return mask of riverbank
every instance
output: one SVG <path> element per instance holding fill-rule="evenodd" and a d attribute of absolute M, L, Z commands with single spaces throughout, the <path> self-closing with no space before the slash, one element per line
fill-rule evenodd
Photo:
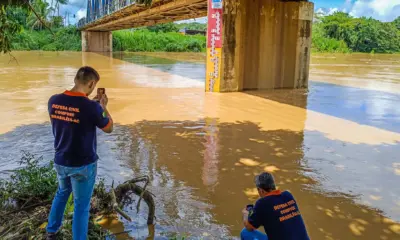
<path fill-rule="evenodd" d="M 0 239 L 6 240 L 17 239 L 45 239 L 47 221 L 51 206 L 51 202 L 57 189 L 57 178 L 52 161 L 44 165 L 41 157 L 37 157 L 25 151 L 19 162 L 21 167 L 13 172 L 9 178 L 0 179 L 0 220 L 2 223 L 0 226 Z M 104 182 L 101 181 L 96 187 L 92 203 L 91 217 L 89 223 L 88 239 L 103 239 L 109 234 L 107 230 L 100 227 L 94 220 L 97 214 L 109 207 L 108 199 L 104 197 L 106 193 Z M 72 229 L 73 199 L 70 195 L 64 214 L 64 220 L 61 228 L 57 235 L 59 239 L 72 239 Z"/>
<path fill-rule="evenodd" d="M 116 52 L 122 51 L 131 52 L 206 52 L 206 37 L 201 35 L 190 36 L 181 34 L 176 32 L 156 32 L 145 29 L 132 31 L 128 30 L 124 30 L 113 32 L 113 50 Z M 67 27 L 54 30 L 54 35 L 48 30 L 44 30 L 40 31 L 25 29 L 15 37 L 12 43 L 12 50 L 17 51 L 30 51 L 34 50 L 51 51 L 81 51 L 81 35 L 79 30 L 74 27 Z M 323 36 L 320 25 L 315 25 L 313 32 L 313 38 L 312 53 L 364 53 L 361 51 L 353 51 L 344 40 L 340 40 Z M 400 47 L 394 46 L 386 51 L 383 50 L 379 51 L 371 50 L 366 53 L 398 53 Z"/>
<path fill-rule="evenodd" d="M 142 52 L 205 52 L 206 48 L 206 37 L 201 35 L 191 36 L 183 35 L 176 32 L 170 32 L 166 33 L 162 32 L 152 32 L 146 29 L 142 29 L 140 30 L 132 31 L 126 30 L 113 32 L 113 51 L 119 51 Z M 81 51 L 81 33 L 76 27 L 67 27 L 54 30 L 54 35 L 48 30 L 37 31 L 24 29 L 19 35 L 17 35 L 12 43 L 12 49 L 15 51 L 28 51 L 32 50 L 55 51 Z"/>
<path fill-rule="evenodd" d="M 371 18 L 357 18 L 343 12 L 335 12 L 330 15 L 323 15 L 317 12 L 314 17 L 312 29 L 312 51 L 318 53 L 400 53 L 400 17 L 390 22 L 384 22 Z M 81 51 L 81 32 L 74 26 L 66 27 L 55 20 L 59 18 L 51 18 L 48 11 L 39 11 L 42 18 L 47 20 L 46 25 L 52 27 L 52 32 L 48 29 L 25 9 L 16 7 L 7 7 L 7 16 L 10 22 L 15 25 L 15 29 L 7 34 L 4 42 L 7 50 L 17 50 L 72 51 Z M 206 37 L 202 35 L 191 36 L 180 34 L 185 30 L 199 30 L 206 33 L 207 24 L 196 22 L 192 23 L 168 23 L 134 29 L 113 31 L 113 51 L 140 52 L 206 52 Z M 46 3 L 42 7 L 47 8 Z"/>
<path fill-rule="evenodd" d="M 0 226 L 0 239 L 6 240 L 19 239 L 44 239 L 46 234 L 46 228 L 52 202 L 58 185 L 56 172 L 54 168 L 54 164 L 52 160 L 45 165 L 42 158 L 24 151 L 19 163 L 21 167 L 13 172 L 8 178 L 0 179 L 0 220 L 2 223 Z M 90 205 L 90 215 L 88 229 L 88 240 L 109 239 L 119 239 L 115 237 L 132 231 L 113 231 L 116 224 L 121 222 L 117 220 L 119 215 L 129 221 L 133 221 L 121 208 L 125 205 L 133 205 L 132 195 L 135 194 L 142 199 L 147 206 L 148 210 L 147 223 L 150 237 L 154 238 L 154 221 L 155 207 L 153 198 L 151 193 L 146 190 L 146 186 L 143 188 L 136 183 L 150 181 L 145 177 L 141 177 L 132 179 L 116 186 L 105 186 L 104 179 L 100 179 L 94 188 L 93 194 Z M 57 234 L 57 239 L 72 239 L 72 219 L 74 212 L 74 205 L 73 196 L 70 195 L 64 211 L 64 218 L 63 223 Z M 140 210 L 140 203 L 137 203 L 137 209 Z M 118 223 L 110 225 L 109 221 Z M 125 239 L 129 239 L 127 233 Z"/>

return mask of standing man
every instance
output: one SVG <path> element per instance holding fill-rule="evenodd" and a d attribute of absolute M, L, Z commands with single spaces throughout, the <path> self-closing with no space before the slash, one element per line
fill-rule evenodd
<path fill-rule="evenodd" d="M 243 210 L 243 219 L 245 228 L 243 230 L 241 234 L 241 240 L 310 240 L 305 225 L 297 204 L 294 198 L 290 192 L 277 190 L 275 184 L 272 174 L 264 172 L 256 177 L 255 182 L 258 192 L 261 198 L 257 201 L 254 207 L 248 206 L 249 208 Z M 267 234 L 267 235 L 255 230 L 262 226 Z"/>
<path fill-rule="evenodd" d="M 92 67 L 82 67 L 78 71 L 74 80 L 75 86 L 69 91 L 51 97 L 48 104 L 48 109 L 51 120 L 52 128 L 55 139 L 54 145 L 55 149 L 55 167 L 57 174 L 59 184 L 57 192 L 53 201 L 47 227 L 47 240 L 55 239 L 57 231 L 61 227 L 65 208 L 69 197 L 72 191 L 74 199 L 74 211 L 72 228 L 73 232 L 73 240 L 86 240 L 87 238 L 90 203 L 97 173 L 97 163 L 98 157 L 97 152 L 96 127 L 107 133 L 111 133 L 113 129 L 113 122 L 111 116 L 107 110 L 108 97 L 105 95 L 100 99 L 100 103 L 91 100 L 87 97 L 92 93 L 101 77 Z"/>

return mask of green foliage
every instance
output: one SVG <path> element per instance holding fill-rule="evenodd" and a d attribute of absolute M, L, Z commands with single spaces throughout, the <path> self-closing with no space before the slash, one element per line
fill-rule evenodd
<path fill-rule="evenodd" d="M 393 23 L 398 30 L 400 31 L 400 16 L 394 20 Z"/>
<path fill-rule="evenodd" d="M 56 31 L 54 36 L 47 30 L 39 31 L 29 30 L 25 30 L 20 34 L 16 35 L 13 39 L 12 48 L 14 50 L 34 50 L 57 51 L 81 51 L 81 36 L 79 31 L 74 27 L 72 26 L 70 27 L 61 28 Z"/>
<path fill-rule="evenodd" d="M 172 32 L 178 32 L 179 29 L 178 28 L 175 23 L 170 22 L 172 23 L 160 24 L 148 27 L 146 28 L 151 32 L 165 32 L 163 33 Z"/>
<path fill-rule="evenodd" d="M 114 51 L 148 52 L 164 51 L 171 52 L 198 52 L 205 51 L 206 47 L 206 40 L 205 36 L 187 36 L 177 33 L 166 33 L 158 32 L 160 33 L 151 32 L 145 29 L 144 30 L 130 31 L 125 31 L 127 30 L 113 32 L 113 47 Z"/>
<path fill-rule="evenodd" d="M 346 13 L 338 12 L 328 16 L 317 16 L 313 26 L 312 50 L 318 52 L 339 52 L 343 53 L 354 52 L 389 53 L 400 52 L 400 17 L 391 23 L 386 23 L 370 18 L 355 18 Z M 62 27 L 62 17 L 44 17 L 54 29 L 55 37 L 48 30 L 44 30 L 37 21 L 30 26 L 40 31 L 26 30 L 21 31 L 19 24 L 32 17 L 22 8 L 7 8 L 8 17 L 0 16 L 0 31 L 7 24 L 5 32 L 0 38 L 0 50 L 6 49 L 23 50 L 35 50 L 58 51 L 68 50 L 81 51 L 81 41 L 80 32 L 74 27 Z M 206 48 L 206 36 L 187 36 L 177 33 L 178 30 L 185 28 L 189 30 L 206 30 L 206 24 L 196 23 L 169 23 L 133 30 L 124 30 L 113 32 L 113 51 L 150 52 L 162 51 L 171 52 L 203 52 Z M 43 10 L 37 9 L 45 16 L 49 7 L 41 0 L 33 0 L 41 6 L 47 6 Z"/>
<path fill-rule="evenodd" d="M 29 15 L 29 11 L 25 8 L 21 7 L 7 7 L 6 9 L 7 15 L 9 19 L 13 19 L 15 21 L 19 24 L 23 26 L 25 25 Z"/>
<path fill-rule="evenodd" d="M 32 2 L 32 6 L 35 10 L 38 15 L 41 19 L 38 19 L 38 18 L 35 14 L 31 13 L 30 14 L 27 20 L 27 26 L 31 27 L 32 29 L 39 30 L 43 30 L 45 27 L 45 25 L 49 26 L 50 25 L 48 19 L 50 14 L 52 10 L 50 7 L 49 3 L 43 0 L 35 0 Z"/>
<path fill-rule="evenodd" d="M 185 28 L 185 29 L 189 30 L 193 30 L 206 31 L 207 29 L 207 24 L 195 22 L 191 22 L 193 23 L 183 23 L 175 24 L 178 29 L 180 30 Z"/>
<path fill-rule="evenodd" d="M 312 50 L 316 52 L 332 52 L 346 53 L 350 52 L 350 50 L 347 45 L 343 40 L 338 40 L 334 38 L 330 38 L 325 36 L 324 30 L 321 25 L 322 24 L 315 24 L 313 29 L 312 44 Z"/>
<path fill-rule="evenodd" d="M 63 27 L 63 18 L 60 16 L 53 16 L 52 18 L 51 16 L 50 24 L 52 28 L 59 28 Z"/>
<path fill-rule="evenodd" d="M 13 6 L 20 6 L 24 4 L 25 2 L 25 0 L 0 0 L 0 6 L 4 5 Z"/>
<path fill-rule="evenodd" d="M 18 23 L 18 19 L 16 19 L 10 12 L 9 14 L 8 10 L 4 5 L 0 6 L 0 53 L 7 53 L 11 51 L 12 47 L 11 43 L 14 36 L 18 35 L 18 33 L 22 31 L 22 26 Z"/>
<path fill-rule="evenodd" d="M 388 53 L 400 52 L 400 32 L 396 25 L 396 24 L 383 22 L 370 18 L 352 18 L 349 14 L 341 12 L 337 12 L 331 15 L 323 17 L 319 17 L 320 22 L 314 23 L 313 40 L 313 47 L 318 51 L 333 51 L 346 52 L 346 45 L 352 52 L 365 52 Z"/>
<path fill-rule="evenodd" d="M 43 158 L 38 158 L 30 153 L 24 152 L 22 157 L 19 163 L 22 167 L 13 173 L 8 181 L 4 180 L 0 180 L 0 208 L 6 208 L 6 205 L 12 202 L 16 203 L 17 205 L 30 203 L 35 203 L 47 200 L 51 200 L 53 198 L 57 188 L 57 179 L 55 170 L 53 168 L 53 162 L 45 165 L 39 165 Z"/>
<path fill-rule="evenodd" d="M 24 152 L 20 161 L 21 167 L 17 170 L 7 179 L 0 179 L 0 222 L 2 223 L 0 227 L 0 239 L 45 239 L 45 230 L 39 227 L 47 221 L 50 208 L 49 200 L 52 200 L 57 189 L 57 174 L 53 167 L 53 161 L 49 164 L 42 165 L 42 158 L 38 158 L 30 153 Z M 63 225 L 57 235 L 57 239 L 72 239 L 72 224 L 73 198 L 71 193 L 66 207 Z M 101 228 L 94 220 L 95 215 L 91 212 L 89 223 L 88 236 L 89 240 L 105 239 L 110 233 L 106 230 Z M 97 201 L 99 206 L 106 206 L 109 201 L 104 195 L 105 189 L 104 183 L 102 180 L 99 187 L 95 187 L 95 193 L 93 200 Z M 95 194 L 102 192 L 99 199 Z M 103 211 L 101 208 L 96 208 L 97 212 Z M 113 237 L 107 237 L 107 239 L 116 239 Z M 103 200 L 108 201 L 103 204 Z"/>
<path fill-rule="evenodd" d="M 64 215 L 69 215 L 73 214 L 74 208 L 73 194 L 70 194 L 70 195 L 67 202 L 66 207 L 64 211 Z"/>

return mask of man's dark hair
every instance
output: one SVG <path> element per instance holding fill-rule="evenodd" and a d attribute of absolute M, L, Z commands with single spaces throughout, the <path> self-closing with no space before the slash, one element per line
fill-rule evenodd
<path fill-rule="evenodd" d="M 87 84 L 88 82 L 92 80 L 99 81 L 100 79 L 100 77 L 97 71 L 93 68 L 88 66 L 84 66 L 79 69 L 76 75 L 75 80 L 83 84 Z"/>
<path fill-rule="evenodd" d="M 276 190 L 275 182 L 273 177 L 271 173 L 265 172 L 255 177 L 255 183 L 257 187 L 258 188 L 262 189 L 268 192 L 275 190 Z"/>

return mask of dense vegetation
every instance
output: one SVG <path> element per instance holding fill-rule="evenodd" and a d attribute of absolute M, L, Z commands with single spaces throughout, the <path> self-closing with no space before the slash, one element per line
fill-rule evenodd
<path fill-rule="evenodd" d="M 338 12 L 328 16 L 316 16 L 313 27 L 313 52 L 345 52 L 391 53 L 400 52 L 400 17 L 392 22 L 383 22 L 370 18 L 355 18 L 346 13 Z M 41 21 L 28 10 L 22 7 L 7 7 L 4 11 L 8 18 L 2 18 L 0 13 L 0 32 L 5 25 L 15 33 L 9 32 L 4 35 L 6 39 L 2 41 L 10 43 L 8 48 L 14 50 L 36 50 L 59 51 L 65 50 L 76 51 L 81 51 L 80 33 L 74 26 L 63 27 L 63 19 L 56 15 L 56 9 L 66 0 L 54 0 L 55 6 L 50 6 L 45 0 L 32 0 L 32 5 L 43 21 Z M 113 51 L 142 51 L 151 52 L 156 51 L 179 52 L 196 52 L 205 51 L 206 45 L 206 38 L 200 35 L 194 36 L 186 36 L 177 32 L 182 29 L 206 31 L 206 24 L 196 23 L 169 23 L 155 26 L 129 30 L 118 31 L 113 33 Z M 50 26 L 52 31 L 45 27 Z"/>
<path fill-rule="evenodd" d="M 34 50 L 57 51 L 69 50 L 70 51 L 81 51 L 81 36 L 79 31 L 73 26 L 63 27 L 63 20 L 60 16 L 56 16 L 55 8 L 49 6 L 51 5 L 43 0 L 33 0 L 32 5 L 36 12 L 40 16 L 40 20 L 28 9 L 20 6 L 4 8 L 5 16 L 4 21 L 14 26 L 13 31 L 6 34 L 8 44 L 7 49 L 18 50 Z M 169 23 L 152 27 L 137 29 L 133 31 L 128 30 L 124 31 L 118 31 L 113 33 L 113 43 L 115 51 L 143 51 L 196 52 L 205 51 L 206 44 L 205 37 L 200 35 L 196 36 L 187 36 L 177 33 L 181 28 L 194 29 L 205 29 L 205 24 L 194 23 L 186 24 L 179 24 Z M 55 1 L 55 6 L 59 6 L 63 0 Z M 0 30 L 2 25 L 0 23 Z"/>
<path fill-rule="evenodd" d="M 315 51 L 328 52 L 364 52 L 389 53 L 400 52 L 400 16 L 394 22 L 383 22 L 370 18 L 352 18 L 349 14 L 341 12 L 337 12 L 331 15 L 322 17 L 317 17 L 313 32 L 313 47 Z"/>
<path fill-rule="evenodd" d="M 13 172 L 9 178 L 5 179 L 0 179 L 0 239 L 8 240 L 15 239 L 44 239 L 46 234 L 45 227 L 53 198 L 57 188 L 57 176 L 52 163 L 42 165 L 43 159 L 25 152 L 20 161 L 21 167 Z M 89 225 L 88 239 L 103 239 L 110 233 L 98 225 L 95 220 L 95 216 L 107 208 L 99 208 L 100 204 L 93 204 Z M 73 197 L 69 198 L 64 215 L 64 221 L 61 229 L 58 233 L 58 239 L 72 239 L 72 227 Z M 96 185 L 93 199 L 98 200 L 99 203 L 108 202 L 108 200 L 104 200 L 106 195 L 106 189 L 103 181 Z"/>
<path fill-rule="evenodd" d="M 14 37 L 18 35 L 23 29 L 23 27 L 30 26 L 32 29 L 39 30 L 46 28 L 50 29 L 49 24 L 53 27 L 62 27 L 62 19 L 59 14 L 60 5 L 67 4 L 68 0 L 55 0 L 51 1 L 51 5 L 45 0 L 0 0 L 0 53 L 7 53 L 11 51 L 13 47 L 11 43 L 14 41 Z M 55 16 L 56 8 L 58 12 L 58 16 Z"/>
<path fill-rule="evenodd" d="M 113 33 L 113 47 L 114 51 L 127 51 L 138 52 L 142 51 L 151 52 L 159 51 L 176 52 L 198 52 L 205 51 L 206 47 L 206 40 L 205 36 L 198 35 L 194 36 L 186 36 L 179 33 L 173 32 L 152 32 L 146 29 L 142 29 L 135 31 L 118 31 Z"/>

